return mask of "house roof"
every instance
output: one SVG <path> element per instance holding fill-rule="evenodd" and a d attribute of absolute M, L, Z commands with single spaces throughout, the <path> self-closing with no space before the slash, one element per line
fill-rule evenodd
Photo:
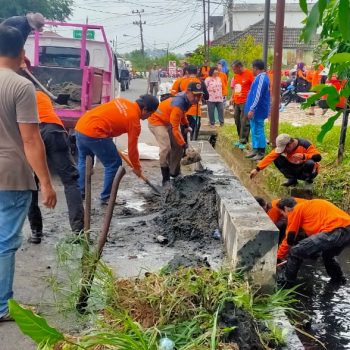
<path fill-rule="evenodd" d="M 247 35 L 250 35 L 254 37 L 257 43 L 262 44 L 263 42 L 264 24 L 264 20 L 262 20 L 250 26 L 243 31 L 234 31 L 214 40 L 212 44 L 215 45 L 234 44 L 241 38 Z M 294 28 L 284 27 L 283 46 L 284 49 L 296 49 L 313 50 L 316 46 L 319 38 L 317 34 L 310 43 L 306 44 L 300 40 L 300 37 L 302 30 L 301 28 Z M 275 39 L 275 23 L 270 20 L 269 39 L 269 47 L 273 47 Z"/>

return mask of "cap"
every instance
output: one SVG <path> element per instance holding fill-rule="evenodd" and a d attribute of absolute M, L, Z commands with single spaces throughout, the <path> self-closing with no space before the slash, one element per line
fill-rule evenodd
<path fill-rule="evenodd" d="M 203 90 L 202 85 L 200 82 L 193 82 L 189 83 L 189 84 L 187 88 L 187 91 L 189 91 L 193 93 L 194 94 L 203 94 Z"/>
<path fill-rule="evenodd" d="M 135 101 L 138 103 L 143 107 L 141 108 L 146 108 L 147 111 L 151 112 L 155 112 L 157 109 L 159 105 L 159 101 L 157 97 L 147 94 L 146 95 L 142 95 Z"/>
<path fill-rule="evenodd" d="M 283 153 L 287 144 L 291 141 L 292 138 L 287 134 L 281 134 L 277 136 L 276 141 L 276 145 L 275 152 L 278 153 Z"/>

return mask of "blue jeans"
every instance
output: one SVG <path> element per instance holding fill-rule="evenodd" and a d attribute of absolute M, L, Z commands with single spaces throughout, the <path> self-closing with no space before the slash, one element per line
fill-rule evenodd
<path fill-rule="evenodd" d="M 7 301 L 13 297 L 13 283 L 15 267 L 15 256 L 17 249 L 21 246 L 22 240 L 22 235 L 21 233 L 24 221 L 27 215 L 31 201 L 31 191 L 0 191 L 0 317 L 4 316 L 8 311 Z"/>
<path fill-rule="evenodd" d="M 264 126 L 264 119 L 258 119 L 254 118 L 250 120 L 251 135 L 252 141 L 252 148 L 255 149 L 265 149 L 266 147 L 266 140 Z"/>
<path fill-rule="evenodd" d="M 79 187 L 83 195 L 85 194 L 85 179 L 86 157 L 89 156 L 95 156 L 100 160 L 104 167 L 104 185 L 100 196 L 101 200 L 105 201 L 109 199 L 113 181 L 118 169 L 122 164 L 122 162 L 112 138 L 94 138 L 86 136 L 76 131 L 76 137 L 78 152 Z"/>

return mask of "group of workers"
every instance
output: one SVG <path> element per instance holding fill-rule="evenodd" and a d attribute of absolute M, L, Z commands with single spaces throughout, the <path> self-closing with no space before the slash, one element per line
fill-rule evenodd
<path fill-rule="evenodd" d="M 274 200 L 270 203 L 260 197 L 256 197 L 257 201 L 277 227 L 279 231 L 279 247 L 277 257 L 278 265 L 285 263 L 284 278 L 280 282 L 288 286 L 293 286 L 296 282 L 299 269 L 304 259 L 312 259 L 321 256 L 328 274 L 331 278 L 331 282 L 339 284 L 345 283 L 346 279 L 336 258 L 350 242 L 350 215 L 328 201 L 320 199 L 314 199 L 310 200 L 290 197 Z M 286 134 L 280 134 L 276 140 L 276 148 L 260 161 L 250 174 L 251 178 L 255 177 L 258 173 L 273 162 L 280 171 L 286 178 L 285 186 L 291 186 L 297 184 L 298 180 L 302 180 L 308 183 L 312 183 L 313 179 L 318 175 L 321 158 L 320 152 L 307 140 L 299 138 L 293 138 Z"/>

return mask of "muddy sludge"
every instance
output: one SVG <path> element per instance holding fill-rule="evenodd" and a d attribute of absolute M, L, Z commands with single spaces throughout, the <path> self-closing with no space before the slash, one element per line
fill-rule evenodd
<path fill-rule="evenodd" d="M 199 241 L 204 244 L 212 242 L 214 231 L 218 229 L 218 212 L 217 197 L 214 184 L 210 178 L 204 174 L 195 174 L 176 178 L 172 186 L 165 195 L 163 208 L 155 219 L 156 223 L 160 229 L 162 235 L 166 237 L 170 246 L 177 240 L 194 241 Z"/>

